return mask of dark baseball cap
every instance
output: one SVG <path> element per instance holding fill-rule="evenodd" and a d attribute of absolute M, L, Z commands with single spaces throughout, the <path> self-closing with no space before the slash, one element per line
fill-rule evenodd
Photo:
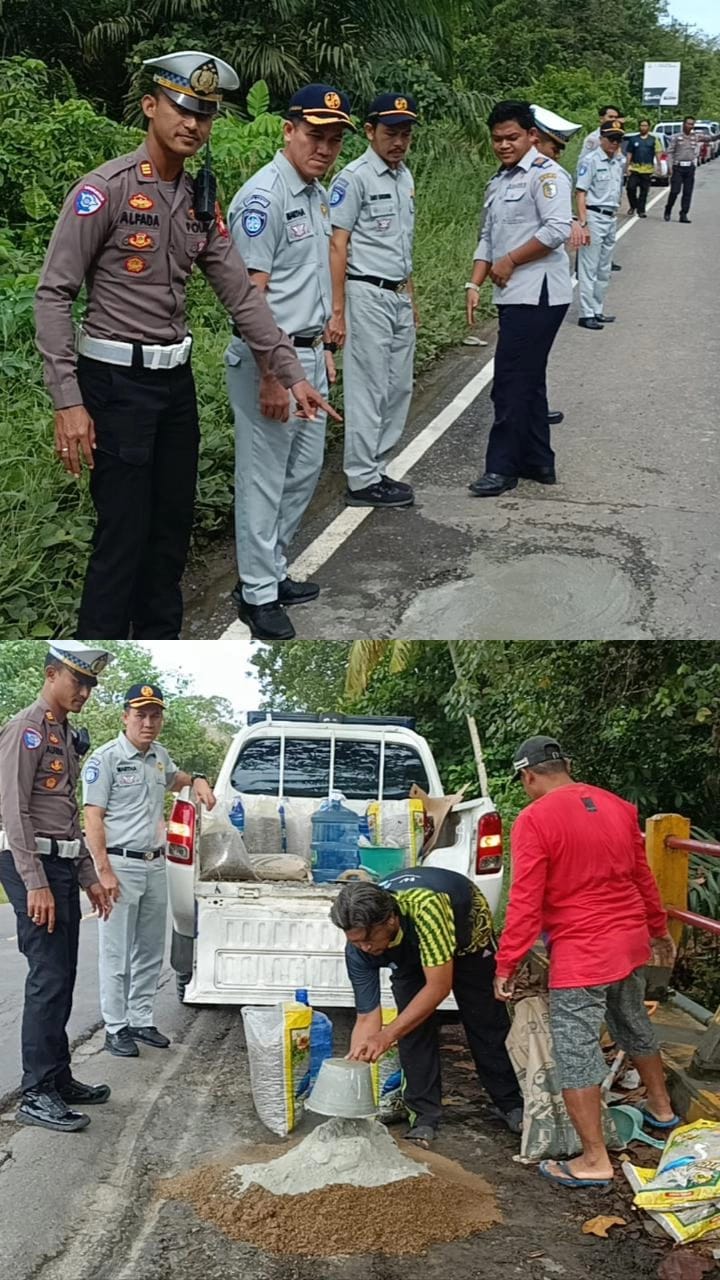
<path fill-rule="evenodd" d="M 148 705 L 155 705 L 164 709 L 165 705 L 164 697 L 160 688 L 152 683 L 134 684 L 126 693 L 124 703 L 126 708 L 138 708 Z"/>
<path fill-rule="evenodd" d="M 410 95 L 392 92 L 378 95 L 370 104 L 366 118 L 369 123 L 375 125 L 380 123 L 390 126 L 408 124 L 415 125 L 418 120 L 418 109 L 416 100 Z"/>
<path fill-rule="evenodd" d="M 341 124 L 347 129 L 356 131 L 350 115 L 350 101 L 346 94 L 329 85 L 315 83 L 302 87 L 291 97 L 286 115 L 290 121 L 303 120 L 314 125 Z"/>
<path fill-rule="evenodd" d="M 567 755 L 557 740 L 549 736 L 539 735 L 525 740 L 516 751 L 513 763 L 513 776 L 517 776 L 522 768 L 531 768 L 536 765 L 550 761 L 561 761 L 566 759 Z"/>

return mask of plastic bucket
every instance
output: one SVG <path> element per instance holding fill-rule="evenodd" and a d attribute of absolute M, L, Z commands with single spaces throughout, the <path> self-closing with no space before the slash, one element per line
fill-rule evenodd
<path fill-rule="evenodd" d="M 378 1109 L 375 1103 L 371 1068 L 370 1064 L 351 1061 L 341 1058 L 328 1058 L 323 1061 L 317 1079 L 305 1106 L 309 1110 L 322 1115 L 354 1119 L 373 1118 Z"/>
<path fill-rule="evenodd" d="M 378 879 L 382 879 L 389 875 L 404 869 L 407 865 L 407 857 L 408 851 L 402 848 L 374 846 L 376 847 L 363 847 L 359 849 L 361 867 L 373 873 Z"/>

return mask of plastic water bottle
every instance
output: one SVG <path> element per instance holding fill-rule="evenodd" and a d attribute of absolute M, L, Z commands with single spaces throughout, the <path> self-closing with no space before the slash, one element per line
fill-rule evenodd
<path fill-rule="evenodd" d="M 312 852 L 312 870 L 313 880 L 319 883 L 335 882 L 344 872 L 358 867 L 360 863 L 358 850 L 359 824 L 358 814 L 344 805 L 340 799 L 331 796 L 312 816 L 311 848 Z"/>
<path fill-rule="evenodd" d="M 310 1055 L 310 1088 L 314 1084 L 323 1061 L 333 1056 L 333 1039 L 334 1031 L 331 1019 L 323 1013 L 313 1009 L 311 1028 Z M 295 993 L 296 1002 L 310 1006 L 308 989 L 297 989 Z"/>
<path fill-rule="evenodd" d="M 239 831 L 241 835 L 244 833 L 245 823 L 245 813 L 242 801 L 239 797 L 231 808 L 229 816 L 231 824 Z"/>

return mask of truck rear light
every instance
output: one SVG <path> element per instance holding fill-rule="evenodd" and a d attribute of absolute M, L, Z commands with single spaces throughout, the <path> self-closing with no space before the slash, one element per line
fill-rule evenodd
<path fill-rule="evenodd" d="M 502 869 L 503 857 L 502 832 L 502 818 L 498 812 L 492 812 L 482 816 L 479 820 L 477 830 L 476 857 L 476 875 L 482 875 L 496 873 Z"/>
<path fill-rule="evenodd" d="M 192 864 L 193 860 L 196 825 L 196 812 L 194 804 L 189 801 L 178 800 L 174 804 L 168 824 L 167 857 L 169 861 L 186 865 Z"/>

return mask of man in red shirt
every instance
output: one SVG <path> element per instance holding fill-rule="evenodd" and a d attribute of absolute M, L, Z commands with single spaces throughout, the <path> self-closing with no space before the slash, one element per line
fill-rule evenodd
<path fill-rule="evenodd" d="M 680 1123 L 672 1110 L 656 1040 L 643 1001 L 645 987 L 642 970 L 654 954 L 655 963 L 671 965 L 675 952 L 657 887 L 649 867 L 635 807 L 611 792 L 572 780 L 568 758 L 556 739 L 537 735 L 523 743 L 515 756 L 514 771 L 532 802 L 518 817 L 512 828 L 513 877 L 505 924 L 496 961 L 495 994 L 501 1001 L 511 999 L 513 973 L 541 934 L 545 935 L 550 956 L 550 1022 L 565 1104 L 582 1144 L 582 1154 L 568 1162 L 544 1161 L 540 1166 L 541 1174 L 567 1187 L 608 1185 L 614 1175 L 602 1134 L 600 1085 L 607 1069 L 598 1043 L 603 1020 L 617 1043 L 632 1059 L 647 1090 L 646 1121 L 662 1131 Z"/>

